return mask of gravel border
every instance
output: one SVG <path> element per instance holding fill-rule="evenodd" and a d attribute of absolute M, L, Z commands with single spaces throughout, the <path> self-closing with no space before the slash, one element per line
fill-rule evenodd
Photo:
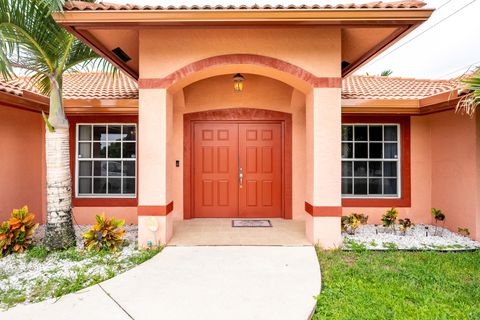
<path fill-rule="evenodd" d="M 368 224 L 359 227 L 354 235 L 347 234 L 346 232 L 341 232 L 344 242 L 342 249 L 346 251 L 361 249 L 365 249 L 375 251 L 400 250 L 413 251 L 440 251 L 445 252 L 468 251 L 480 250 L 480 242 L 476 241 L 444 228 L 425 224 L 419 224 L 409 229 L 405 234 L 398 230 L 398 225 L 395 231 L 385 228 L 381 225 Z"/>

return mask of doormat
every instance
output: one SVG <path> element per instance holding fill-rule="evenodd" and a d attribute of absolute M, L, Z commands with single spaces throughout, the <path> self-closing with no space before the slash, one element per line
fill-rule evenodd
<path fill-rule="evenodd" d="M 232 220 L 232 227 L 272 227 L 271 221 L 269 220 Z"/>

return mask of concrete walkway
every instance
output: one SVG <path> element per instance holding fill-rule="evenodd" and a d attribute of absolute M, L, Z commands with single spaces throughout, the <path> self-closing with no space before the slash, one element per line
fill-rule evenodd
<path fill-rule="evenodd" d="M 0 314 L 0 319 L 17 320 L 44 319 L 53 320 L 100 319 L 104 320 L 191 319 L 201 320 L 234 319 L 304 320 L 309 318 L 315 306 L 315 297 L 320 291 L 320 271 L 314 248 L 310 246 L 296 247 L 247 246 L 239 247 L 198 247 L 168 247 L 155 257 L 139 266 L 114 278 L 76 293 L 64 296 L 57 301 L 50 300 L 35 304 L 18 306 Z"/>

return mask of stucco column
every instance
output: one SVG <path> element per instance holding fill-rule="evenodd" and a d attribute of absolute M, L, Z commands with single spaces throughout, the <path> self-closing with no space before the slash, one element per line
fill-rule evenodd
<path fill-rule="evenodd" d="M 172 216 L 173 204 L 170 192 L 170 176 L 171 170 L 169 161 L 173 114 L 172 98 L 165 88 L 159 89 L 139 89 L 139 101 L 138 168 L 138 212 L 139 247 L 144 247 L 151 245 L 166 244 L 170 239 L 173 232 L 173 221 Z"/>
<path fill-rule="evenodd" d="M 341 88 L 315 88 L 307 95 L 306 106 L 306 114 L 307 172 L 305 209 L 307 213 L 306 224 L 306 235 L 312 243 L 317 244 L 326 249 L 336 248 L 341 245 L 341 121 Z"/>

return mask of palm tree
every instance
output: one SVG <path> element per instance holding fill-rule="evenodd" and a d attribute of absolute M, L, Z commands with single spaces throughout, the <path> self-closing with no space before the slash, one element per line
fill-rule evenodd
<path fill-rule="evenodd" d="M 472 117 L 475 112 L 477 107 L 480 106 L 480 67 L 477 68 L 470 77 L 462 81 L 466 85 L 465 89 L 469 92 L 461 97 L 456 107 L 456 111 L 469 115 Z"/>
<path fill-rule="evenodd" d="M 387 70 L 385 70 L 380 73 L 379 76 L 388 77 L 393 74 L 393 71 L 389 69 Z"/>
<path fill-rule="evenodd" d="M 71 192 L 71 179 L 69 161 L 69 124 L 65 115 L 62 96 L 62 77 L 65 72 L 74 72 L 79 70 L 96 68 L 113 70 L 113 68 L 90 49 L 58 25 L 51 16 L 52 8 L 58 8 L 64 2 L 60 0 L 0 0 L 0 75 L 7 79 L 15 77 L 20 72 L 31 77 L 32 84 L 38 88 L 41 93 L 50 97 L 50 102 L 48 118 L 44 115 L 46 126 L 47 212 L 47 220 L 45 240 L 45 245 L 52 249 L 61 249 L 76 245 L 72 219 Z"/>

